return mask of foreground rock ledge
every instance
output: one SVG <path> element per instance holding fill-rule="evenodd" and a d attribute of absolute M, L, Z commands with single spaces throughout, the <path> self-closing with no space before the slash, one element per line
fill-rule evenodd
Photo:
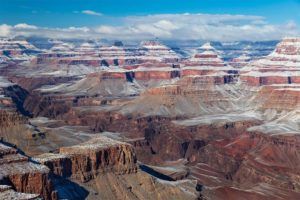
<path fill-rule="evenodd" d="M 69 147 L 62 147 L 59 154 L 43 154 L 34 159 L 38 160 L 37 161 L 49 167 L 52 172 L 57 175 L 64 177 L 71 177 L 80 181 L 85 182 L 90 180 L 94 178 L 99 174 L 110 172 L 117 174 L 125 174 L 132 173 L 137 171 L 136 156 L 133 148 L 130 144 L 110 139 L 111 138 L 100 136 L 92 139 L 84 143 L 77 145 Z"/>
<path fill-rule="evenodd" d="M 0 199 L 34 199 L 40 197 L 44 199 L 56 199 L 51 196 L 53 189 L 52 184 L 49 177 L 49 170 L 46 166 L 35 163 L 30 161 L 29 158 L 19 153 L 17 149 L 7 144 L 0 141 Z"/>

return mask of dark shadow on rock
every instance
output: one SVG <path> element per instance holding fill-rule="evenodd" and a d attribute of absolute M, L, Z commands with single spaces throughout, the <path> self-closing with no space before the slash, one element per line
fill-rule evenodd
<path fill-rule="evenodd" d="M 24 104 L 25 100 L 29 94 L 26 90 L 17 85 L 13 85 L 6 88 L 4 88 L 4 94 L 12 99 L 16 106 L 18 111 L 23 115 L 28 117 L 32 117 L 32 114 L 24 108 Z"/>
<path fill-rule="evenodd" d="M 168 181 L 175 181 L 174 179 L 168 176 L 156 171 L 153 169 L 145 165 L 141 164 L 139 166 L 141 170 L 157 178 Z"/>
<path fill-rule="evenodd" d="M 74 182 L 68 179 L 60 177 L 60 176 L 53 175 L 52 178 L 53 185 L 58 197 L 58 199 L 78 200 L 81 200 L 86 199 L 89 193 L 85 188 Z"/>

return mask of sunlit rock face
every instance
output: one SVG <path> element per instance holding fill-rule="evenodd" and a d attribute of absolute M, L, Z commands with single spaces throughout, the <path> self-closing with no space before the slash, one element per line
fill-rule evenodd
<path fill-rule="evenodd" d="M 52 171 L 58 175 L 66 177 L 71 176 L 83 182 L 96 178 L 98 174 L 112 172 L 116 174 L 124 174 L 135 173 L 137 170 L 136 160 L 136 156 L 133 147 L 129 144 L 122 142 L 117 141 L 106 137 L 96 137 L 86 142 L 75 146 L 67 147 L 63 147 L 59 150 L 60 154 L 46 154 L 39 156 L 38 160 L 42 163 L 48 166 Z"/>
<path fill-rule="evenodd" d="M 148 65 L 155 62 L 157 66 L 170 66 L 170 63 L 177 63 L 181 57 L 168 47 L 156 41 L 152 41 L 142 42 L 140 46 L 124 46 L 122 42 L 116 42 L 111 46 L 107 45 L 101 46 L 93 42 L 85 42 L 80 44 L 76 46 L 65 42 L 56 41 L 53 47 L 49 51 L 39 55 L 37 59 L 37 64 L 49 63 L 65 65 L 80 65 L 80 64 L 89 66 L 118 67 L 125 67 L 130 68 L 135 66 L 135 65 L 139 66 L 142 64 L 143 66 Z"/>
<path fill-rule="evenodd" d="M 32 61 L 32 64 L 55 64 L 59 63 L 59 59 L 62 59 L 66 57 L 72 57 L 76 56 L 76 53 L 72 50 L 74 50 L 74 45 L 65 42 L 59 41 L 55 41 L 54 40 L 53 45 L 48 51 L 44 52 L 41 53 L 37 55 L 36 59 Z"/>
<path fill-rule="evenodd" d="M 243 68 L 243 74 L 241 79 L 249 84 L 254 86 L 276 84 L 288 84 L 299 83 L 298 76 L 299 76 L 300 58 L 300 38 L 285 38 L 277 45 L 275 50 L 269 55 L 264 58 L 258 60 L 253 62 L 247 67 Z"/>
<path fill-rule="evenodd" d="M 187 66 L 206 66 L 217 67 L 221 67 L 225 66 L 225 64 L 221 57 L 218 54 L 217 50 L 213 47 L 212 47 L 210 43 L 205 43 L 205 44 L 201 46 L 198 50 L 198 52 L 193 55 L 192 58 L 188 59 L 184 64 Z"/>
<path fill-rule="evenodd" d="M 35 61 L 36 64 L 40 65 L 47 64 L 61 66 L 74 66 L 79 65 L 95 67 L 96 66 L 100 66 L 101 62 L 101 60 L 98 55 L 96 51 L 97 51 L 97 47 L 95 44 L 91 43 L 84 43 L 76 47 L 72 44 L 64 42 L 58 41 L 57 41 L 51 49 L 46 52 L 42 53 L 38 55 Z"/>
<path fill-rule="evenodd" d="M 179 60 L 179 56 L 172 50 L 168 47 L 164 45 L 157 41 L 145 41 L 140 44 L 141 48 L 142 51 L 144 55 L 144 59 L 147 61 L 151 61 L 170 62 L 175 62 Z"/>
<path fill-rule="evenodd" d="M 210 43 L 206 43 L 197 50 L 200 52 L 195 53 L 192 57 L 186 60 L 182 61 L 181 76 L 206 76 L 207 79 L 212 79 L 210 80 L 215 81 L 216 84 L 225 83 L 235 82 L 235 75 L 239 74 L 238 73 L 234 68 L 228 65 L 226 65 L 222 58 L 220 56 L 218 51 L 213 47 L 212 47 Z"/>
<path fill-rule="evenodd" d="M 115 42 L 112 46 L 101 46 L 99 49 L 99 56 L 103 59 L 102 64 L 102 65 L 107 67 L 112 66 L 118 67 L 133 66 L 141 63 L 141 61 L 140 57 L 142 54 L 139 50 L 139 48 L 135 46 L 125 46 L 121 41 L 117 41 L 119 42 Z"/>

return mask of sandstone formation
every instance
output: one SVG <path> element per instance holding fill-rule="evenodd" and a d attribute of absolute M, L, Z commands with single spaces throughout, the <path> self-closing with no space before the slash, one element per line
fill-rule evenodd
<path fill-rule="evenodd" d="M 299 73 L 298 67 L 299 69 L 299 48 L 300 50 L 299 43 L 299 38 L 286 38 L 277 45 L 275 50 L 269 55 L 262 59 L 253 62 L 250 66 L 245 68 L 242 73 L 241 80 L 253 86 L 267 85 L 274 84 L 286 84 L 299 83 L 297 78 Z"/>
<path fill-rule="evenodd" d="M 92 139 L 85 143 L 74 146 L 61 148 L 59 154 L 43 154 L 35 158 L 35 160 L 49 167 L 50 171 L 54 174 L 61 177 L 70 177 L 74 180 L 79 182 L 91 191 L 88 196 L 89 199 L 109 199 L 113 198 L 128 199 L 163 199 L 167 198 L 186 199 L 195 199 L 198 195 L 195 189 L 196 185 L 195 181 L 183 181 L 171 183 L 163 182 L 143 172 L 137 170 L 137 165 L 134 150 L 131 145 L 102 136 Z M 58 190 L 58 198 L 66 196 L 65 192 L 61 194 Z"/>
<path fill-rule="evenodd" d="M 67 177 L 71 176 L 76 179 L 85 182 L 95 178 L 98 174 L 112 172 L 116 174 L 126 174 L 135 172 L 137 170 L 135 153 L 131 145 L 121 142 L 116 141 L 106 137 L 97 137 L 92 139 L 87 142 L 77 145 L 69 147 L 64 147 L 60 148 L 59 153 L 61 154 L 43 154 L 39 156 L 36 160 L 48 166 L 53 173 L 63 177 Z"/>
<path fill-rule="evenodd" d="M 195 53 L 192 58 L 189 59 L 185 64 L 185 65 L 190 66 L 205 66 L 220 67 L 225 66 L 225 64 L 216 51 L 217 50 L 213 47 L 212 47 L 210 43 L 205 43 L 204 45 L 199 48 L 200 52 Z"/>
<path fill-rule="evenodd" d="M 179 56 L 172 50 L 166 46 L 162 44 L 157 41 L 145 41 L 141 43 L 142 49 L 144 52 L 144 63 L 145 61 L 145 60 L 149 62 L 149 61 L 156 62 L 154 61 L 171 62 L 175 62 L 179 60 Z"/>
<path fill-rule="evenodd" d="M 29 160 L 29 158 L 19 153 L 18 150 L 5 144 L 6 143 L 1 142 L 0 147 L 0 167 L 1 165 L 0 176 L 1 189 L 0 196 L 15 199 L 21 198 L 30 199 L 34 199 L 40 196 L 46 199 L 53 199 L 52 196 L 53 187 L 49 177 L 49 169 L 45 166 L 36 163 Z M 28 192 L 30 194 L 24 194 Z M 16 192 L 12 191 L 15 190 Z"/>
<path fill-rule="evenodd" d="M 210 43 L 207 43 L 200 47 L 200 52 L 193 55 L 193 57 L 183 62 L 184 67 L 183 65 L 181 72 L 181 76 L 186 76 L 197 75 L 201 76 L 205 75 L 208 76 L 212 76 L 211 79 L 215 79 L 213 78 L 216 77 L 220 79 L 224 79 L 224 83 L 234 82 L 234 78 L 235 76 L 238 72 L 231 67 L 226 65 L 225 63 L 219 55 L 215 48 L 210 45 Z"/>

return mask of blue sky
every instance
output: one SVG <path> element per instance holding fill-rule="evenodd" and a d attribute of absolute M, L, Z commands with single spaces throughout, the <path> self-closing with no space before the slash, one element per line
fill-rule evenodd
<path fill-rule="evenodd" d="M 41 26 L 56 27 L 97 25 L 100 23 L 110 24 L 115 22 L 110 17 L 121 17 L 131 15 L 137 15 L 183 13 L 231 14 L 257 15 L 266 17 L 269 22 L 276 23 L 282 23 L 286 21 L 293 20 L 300 24 L 300 0 L 0 0 L 1 4 L 0 9 L 0 23 L 12 24 L 25 23 Z M 91 10 L 104 14 L 101 18 L 95 16 L 79 15 L 73 12 L 83 10 Z"/>
<path fill-rule="evenodd" d="M 118 31 L 131 27 L 135 27 L 137 22 L 131 22 L 134 17 L 142 19 L 148 15 L 155 16 L 160 16 L 160 19 L 156 18 L 157 22 L 164 20 L 164 15 L 180 15 L 187 13 L 202 20 L 203 16 L 194 16 L 194 14 L 207 14 L 206 19 L 210 16 L 217 16 L 221 19 L 223 15 L 240 16 L 240 15 L 261 17 L 260 21 L 264 24 L 265 32 L 270 31 L 271 27 L 266 27 L 266 25 L 274 26 L 274 33 L 276 28 L 283 27 L 286 25 L 290 28 L 296 29 L 300 23 L 300 0 L 121 0 L 25 0 L 0 0 L 0 24 L 10 26 L 10 31 L 19 31 L 20 33 L 21 26 L 16 30 L 13 26 L 20 24 L 27 24 L 35 27 L 64 29 L 70 27 L 85 27 L 92 28 L 104 26 L 106 32 L 110 32 L 113 30 L 106 31 L 110 28 L 118 27 Z M 171 30 L 171 35 L 166 32 L 157 34 L 157 30 L 153 30 L 149 35 L 167 37 L 177 36 L 181 32 L 183 25 L 179 26 L 170 16 L 169 20 L 174 26 L 169 25 L 174 28 Z M 296 30 L 292 33 L 288 31 L 287 35 L 296 34 Z M 225 22 L 227 23 L 237 23 L 236 20 Z M 147 18 L 150 23 L 155 24 L 156 22 Z M 231 38 L 228 36 L 221 36 L 224 38 Z M 248 24 L 239 24 L 240 27 Z M 285 35 L 283 34 L 275 36 L 278 37 Z M 224 26 L 223 22 L 218 25 Z M 128 22 L 128 17 L 132 20 Z M 253 22 L 249 23 L 252 27 Z M 133 32 L 141 32 L 133 30 Z M 156 26 L 153 28 L 160 28 Z M 185 19 L 190 20 L 190 18 Z M 242 28 L 247 29 L 247 27 Z"/>

